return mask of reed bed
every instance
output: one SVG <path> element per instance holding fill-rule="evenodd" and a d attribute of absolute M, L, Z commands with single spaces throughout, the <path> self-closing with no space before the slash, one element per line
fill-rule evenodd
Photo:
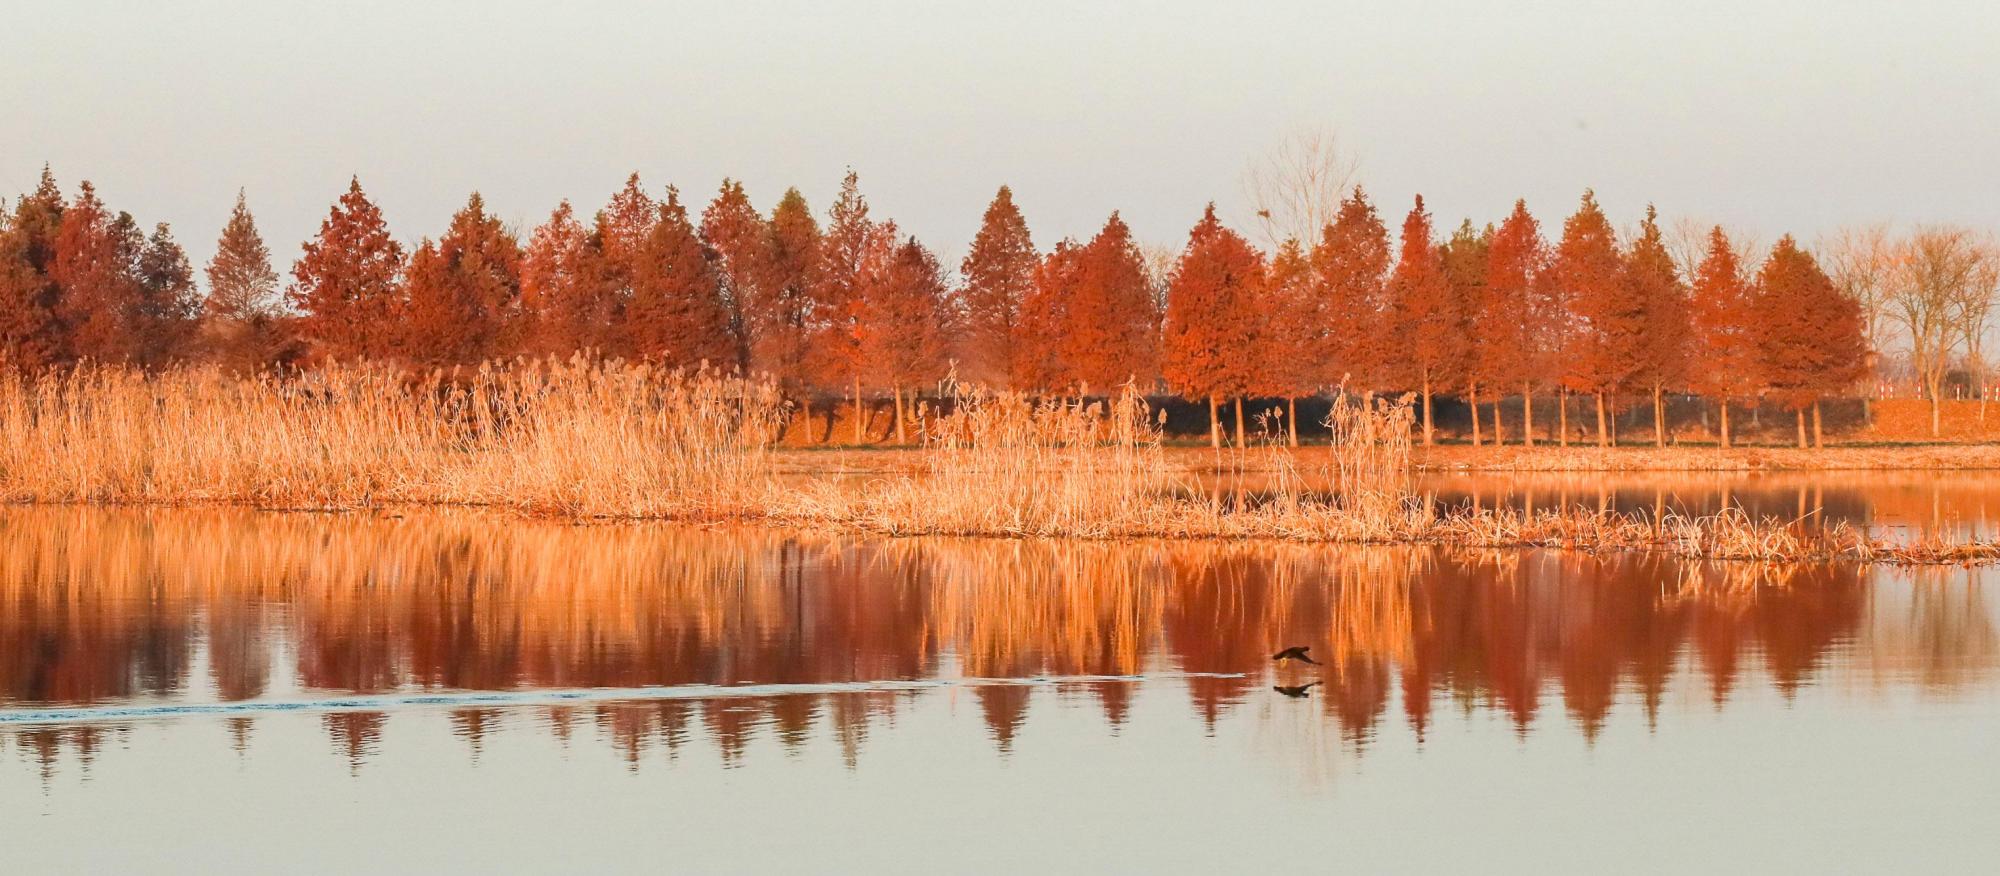
<path fill-rule="evenodd" d="M 2000 544 L 1984 541 L 1881 542 L 1845 526 L 1749 517 L 1735 508 L 1706 516 L 1628 514 L 1568 507 L 1537 511 L 1447 509 L 1410 487 L 1412 414 L 1408 400 L 1341 398 L 1325 422 L 1335 438 L 1324 448 L 1266 448 L 1254 457 L 1273 474 L 1259 490 L 1228 492 L 1205 487 L 1162 455 L 1160 423 L 1134 387 L 1102 402 L 1050 401 L 957 388 L 942 413 L 920 412 L 910 470 L 859 482 L 781 471 L 772 452 L 790 411 L 775 386 L 760 380 L 575 359 L 413 377 L 359 365 L 283 376 L 236 377 L 209 367 L 146 374 L 112 368 L 87 368 L 36 377 L 0 376 L 0 501 L 51 503 L 230 503 L 277 509 L 332 509 L 404 504 L 503 507 L 530 515 L 561 518 L 755 520 L 896 534 L 1116 539 L 1149 537 L 1656 551 L 1688 557 L 1771 561 L 1846 560 L 1910 563 L 2000 562 Z M 1217 468 L 1242 467 L 1251 453 L 1217 453 Z"/>
<path fill-rule="evenodd" d="M 639 517 L 745 516 L 757 511 L 771 443 L 784 408 L 773 386 L 724 376 L 665 373 L 644 367 L 570 360 L 412 377 L 384 368 L 336 366 L 295 375 L 235 377 L 213 368 L 179 369 L 153 375 L 113 368 L 85 368 L 31 378 L 10 374 L 0 379 L 0 499 L 17 502 L 164 503 L 226 502 L 282 509 L 354 508 L 385 504 L 498 505 L 549 515 Z"/>

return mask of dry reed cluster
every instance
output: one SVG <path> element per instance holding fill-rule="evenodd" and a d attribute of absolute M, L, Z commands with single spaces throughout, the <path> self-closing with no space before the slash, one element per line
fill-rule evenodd
<path fill-rule="evenodd" d="M 533 362 L 416 378 L 358 365 L 287 376 L 234 377 L 209 367 L 147 375 L 106 367 L 0 380 L 0 498 L 14 502 L 231 503 L 286 509 L 408 504 L 500 506 L 536 515 L 576 518 L 756 519 L 903 534 L 1112 538 L 1174 537 L 1663 551 L 1683 556 L 1764 560 L 1838 559 L 1961 563 L 2000 560 L 2000 545 L 1984 542 L 1881 543 L 1847 527 L 1753 519 L 1735 509 L 1707 516 L 1625 514 L 1568 507 L 1537 511 L 1445 509 L 1410 488 L 1412 411 L 1404 401 L 1341 399 L 1327 419 L 1334 438 L 1327 448 L 1271 449 L 1277 472 L 1261 490 L 1225 492 L 1205 487 L 1162 456 L 1160 425 L 1134 388 L 1103 402 L 1043 401 L 960 388 L 941 414 L 919 414 L 917 471 L 861 482 L 781 474 L 771 449 L 789 411 L 777 388 L 764 381 L 580 360 Z"/>
<path fill-rule="evenodd" d="M 352 507 L 393 503 L 506 506 L 555 515 L 644 517 L 753 514 L 782 407 L 774 388 L 762 382 L 577 361 L 538 362 L 413 379 L 383 368 L 338 367 L 288 376 L 236 377 L 206 366 L 150 375 L 112 368 L 85 368 L 31 378 L 12 374 L 0 379 L 0 497 L 10 501 L 142 503 L 228 502 L 287 509 Z"/>

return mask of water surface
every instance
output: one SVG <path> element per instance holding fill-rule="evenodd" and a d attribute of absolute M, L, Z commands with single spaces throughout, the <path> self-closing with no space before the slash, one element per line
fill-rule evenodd
<path fill-rule="evenodd" d="M 2000 641 L 1987 570 L 1688 564 L 1650 556 L 1245 544 L 1099 543 L 861 538 L 757 529 L 536 523 L 480 514 L 282 515 L 225 511 L 22 508 L 0 511 L 0 819 L 17 872 L 279 870 L 867 870 L 1240 871 L 1248 866 L 1378 871 L 1990 870 L 2000 849 L 1986 823 L 2000 801 Z M 1845 512 L 1882 524 L 1910 517 L 1864 492 Z M 1271 653 L 1306 644 L 1323 665 L 1272 665 Z"/>

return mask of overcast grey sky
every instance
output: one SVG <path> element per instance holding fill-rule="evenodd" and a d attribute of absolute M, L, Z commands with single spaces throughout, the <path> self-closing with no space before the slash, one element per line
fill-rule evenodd
<path fill-rule="evenodd" d="M 1975 2 L 1303 3 L 775 3 L 327 2 L 0 3 L 0 187 L 7 197 L 29 188 L 46 160 L 70 193 L 82 177 L 143 222 L 171 221 L 197 261 L 206 259 L 238 186 L 245 188 L 282 271 L 352 174 L 358 174 L 402 238 L 435 235 L 474 188 L 507 220 L 531 228 L 563 197 L 594 211 L 633 169 L 656 190 L 674 182 L 698 208 L 726 174 L 744 179 L 761 210 L 794 184 L 822 211 L 846 166 L 854 166 L 874 207 L 956 259 L 998 184 L 1012 184 L 1040 245 L 1088 233 L 1119 208 L 1144 240 L 1177 244 L 1209 198 L 1244 219 L 1239 180 L 1246 162 L 1294 125 L 1334 125 L 1362 159 L 1364 179 L 1393 221 L 1421 191 L 1443 225 L 1499 219 L 1517 196 L 1553 227 L 1590 185 L 1620 225 L 1630 225 L 1650 199 L 1664 212 L 1804 238 L 1847 222 L 1941 220 L 2000 228 L 2000 4 Z"/>

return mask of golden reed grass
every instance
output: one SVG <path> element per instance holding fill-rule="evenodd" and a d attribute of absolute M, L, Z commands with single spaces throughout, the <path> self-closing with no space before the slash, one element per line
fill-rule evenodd
<path fill-rule="evenodd" d="M 1567 507 L 1538 511 L 1445 509 L 1410 487 L 1412 410 L 1402 401 L 1340 399 L 1328 419 L 1335 439 L 1325 448 L 1268 448 L 1260 463 L 1277 469 L 1261 490 L 1228 492 L 1206 487 L 1162 455 L 1160 424 L 1132 387 L 1104 402 L 1046 401 L 959 388 L 943 413 L 919 412 L 916 470 L 860 482 L 782 472 L 772 451 L 789 411 L 777 388 L 762 380 L 580 360 L 532 362 L 417 378 L 360 365 L 285 376 L 234 377 L 214 368 L 181 368 L 151 375 L 108 367 L 0 379 L 0 500 L 54 503 L 234 503 L 274 509 L 331 509 L 403 504 L 500 507 L 550 517 L 768 521 L 902 534 L 1110 538 L 1154 537 L 1661 551 L 1683 556 L 1777 561 L 1819 559 L 1963 564 L 2000 559 L 2000 543 L 1935 539 L 1889 545 L 1847 527 L 1751 518 L 1734 509 L 1707 516 L 1629 514 Z"/>

